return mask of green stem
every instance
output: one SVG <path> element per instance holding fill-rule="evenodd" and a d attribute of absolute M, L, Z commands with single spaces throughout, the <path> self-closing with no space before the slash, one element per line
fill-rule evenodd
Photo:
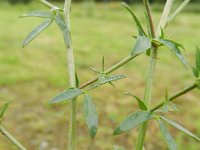
<path fill-rule="evenodd" d="M 71 31 L 70 20 L 71 4 L 71 0 L 65 0 L 64 9 L 64 14 L 66 23 L 68 27 L 69 32 L 65 34 L 69 34 L 70 40 L 69 46 L 68 44 L 67 47 L 67 60 L 68 68 L 69 78 L 70 86 L 72 87 L 76 87 L 75 67 L 74 56 L 74 54 L 71 39 Z M 77 100 L 75 99 L 74 98 L 71 102 L 71 115 L 69 131 L 68 148 L 68 150 L 75 150 L 76 136 L 76 104 Z"/>
<path fill-rule="evenodd" d="M 136 55 L 130 55 L 128 56 L 113 66 L 105 71 L 106 76 L 107 75 L 113 72 L 122 66 L 126 64 L 136 57 L 138 56 Z M 98 80 L 98 77 L 95 77 L 95 78 L 88 81 L 80 86 L 79 88 L 82 89 L 90 85 Z"/>
<path fill-rule="evenodd" d="M 22 150 L 26 150 L 26 148 L 15 139 L 1 124 L 0 126 L 0 131 L 2 134 L 3 135 L 16 146 L 18 147 L 18 149 Z"/>
<path fill-rule="evenodd" d="M 174 96 L 169 97 L 169 99 L 167 100 L 172 101 L 181 96 L 196 88 L 199 86 L 195 83 L 182 90 L 173 95 Z M 152 112 L 156 111 L 158 109 L 164 105 L 164 102 L 161 103 L 157 105 L 157 106 L 150 110 Z"/>
<path fill-rule="evenodd" d="M 51 8 L 55 8 L 55 6 L 45 0 L 37 0 L 45 6 L 51 9 Z"/>

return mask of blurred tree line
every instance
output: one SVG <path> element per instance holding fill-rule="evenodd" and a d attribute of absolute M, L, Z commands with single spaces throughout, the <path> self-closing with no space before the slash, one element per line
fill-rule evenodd
<path fill-rule="evenodd" d="M 22 3 L 26 4 L 34 0 L 7 0 L 12 4 Z M 138 3 L 143 1 L 141 0 L 124 0 L 125 2 L 130 3 Z M 156 3 L 154 2 L 159 3 L 163 3 L 167 0 L 150 0 L 151 3 Z M 93 1 L 101 2 L 102 1 L 103 2 L 116 1 L 120 1 L 122 0 L 95 0 Z M 87 0 L 74 0 L 73 1 L 78 2 L 85 1 L 89 1 Z M 200 2 L 200 0 L 191 0 L 191 2 Z M 62 2 L 65 0 L 50 0 L 53 1 L 57 1 L 58 3 L 58 1 Z"/>

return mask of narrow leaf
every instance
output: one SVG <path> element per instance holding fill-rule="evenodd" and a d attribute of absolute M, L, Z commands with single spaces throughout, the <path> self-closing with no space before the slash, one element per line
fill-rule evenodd
<path fill-rule="evenodd" d="M 125 95 L 128 95 L 136 99 L 139 107 L 140 109 L 146 111 L 148 109 L 146 105 L 141 99 L 136 96 L 129 93 L 125 93 Z"/>
<path fill-rule="evenodd" d="M 91 138 L 94 138 L 97 132 L 98 124 L 98 115 L 96 110 L 95 105 L 93 102 L 92 98 L 88 95 L 84 95 L 84 116 L 89 129 L 90 134 Z"/>
<path fill-rule="evenodd" d="M 0 120 L 2 118 L 6 111 L 10 103 L 11 102 L 6 102 L 0 110 Z"/>
<path fill-rule="evenodd" d="M 177 123 L 169 119 L 162 116 L 160 116 L 160 118 L 167 122 L 171 125 L 173 126 L 187 135 L 191 137 L 200 142 L 200 138 L 195 135 L 183 127 Z"/>
<path fill-rule="evenodd" d="M 177 147 L 175 143 L 173 138 L 169 132 L 166 128 L 162 121 L 159 119 L 157 121 L 162 135 L 166 142 L 168 146 L 169 150 L 177 150 Z"/>
<path fill-rule="evenodd" d="M 83 93 L 80 89 L 76 88 L 72 89 L 72 88 L 65 91 L 60 93 L 49 101 L 50 104 L 55 103 L 56 103 L 64 101 L 70 100 L 74 98 L 75 98 Z"/>
<path fill-rule="evenodd" d="M 165 39 L 159 39 L 159 42 L 169 48 L 179 59 L 186 68 L 188 65 L 188 64 L 184 56 L 183 56 L 179 47 L 182 47 L 180 44 L 175 42 L 171 40 Z"/>
<path fill-rule="evenodd" d="M 50 12 L 38 11 L 31 11 L 33 12 L 28 12 L 20 16 L 20 18 L 25 17 L 36 17 L 47 18 L 51 18 L 52 14 Z"/>
<path fill-rule="evenodd" d="M 102 61 L 102 72 L 106 71 L 105 70 L 105 60 L 103 56 Z"/>
<path fill-rule="evenodd" d="M 111 82 L 126 78 L 126 76 L 122 75 L 116 75 L 108 76 L 102 75 L 104 76 L 100 76 L 97 82 L 91 85 L 92 86 L 88 89 L 90 90 L 98 87 L 107 83 L 111 83 Z"/>
<path fill-rule="evenodd" d="M 140 111 L 142 112 L 137 112 L 129 115 L 119 126 L 119 127 L 116 128 L 113 134 L 116 135 L 122 134 L 122 133 L 127 131 L 133 128 L 134 128 L 142 123 L 147 121 L 151 119 L 152 117 L 152 113 L 147 111 Z"/>
<path fill-rule="evenodd" d="M 152 41 L 148 38 L 143 36 L 139 36 L 136 41 L 135 45 L 131 54 L 135 56 L 136 55 L 138 55 L 150 49 L 152 45 L 151 42 Z"/>
<path fill-rule="evenodd" d="M 143 29 L 141 24 L 137 17 L 136 16 L 133 12 L 131 8 L 125 3 L 123 1 L 122 6 L 123 6 L 127 9 L 133 18 L 135 22 L 138 29 L 139 35 L 142 36 L 147 36 Z"/>
<path fill-rule="evenodd" d="M 196 68 L 200 73 L 200 50 L 197 46 L 196 49 Z"/>
<path fill-rule="evenodd" d="M 34 39 L 43 31 L 51 25 L 52 21 L 52 19 L 48 19 L 48 20 L 44 22 L 35 28 L 32 32 L 28 34 L 23 43 L 23 47 L 25 47 L 27 45 Z"/>
<path fill-rule="evenodd" d="M 59 14 L 57 14 L 55 18 L 55 21 L 58 26 L 60 29 L 63 35 L 64 39 L 64 41 L 67 47 L 69 47 L 70 43 L 71 43 L 70 38 L 70 32 L 68 26 L 65 21 L 63 17 Z"/>
<path fill-rule="evenodd" d="M 192 68 L 193 74 L 197 79 L 199 76 L 199 70 L 197 68 L 193 67 Z"/>

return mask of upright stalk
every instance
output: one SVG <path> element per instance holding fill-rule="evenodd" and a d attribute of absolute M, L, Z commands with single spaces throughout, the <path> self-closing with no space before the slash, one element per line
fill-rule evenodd
<path fill-rule="evenodd" d="M 155 76 L 156 65 L 157 57 L 157 48 L 155 45 L 151 50 L 150 61 L 147 73 L 146 85 L 144 95 L 144 101 L 150 111 L 149 106 L 151 101 L 153 88 L 153 84 Z M 169 14 L 170 11 L 174 0 L 167 0 L 163 13 L 161 17 L 157 32 L 157 34 L 155 34 L 155 31 L 152 19 L 151 10 L 150 11 L 149 1 L 147 0 L 143 0 L 144 5 L 148 16 L 151 33 L 152 38 L 159 37 L 160 35 L 160 29 L 165 27 L 166 25 Z M 149 122 L 145 122 L 140 129 L 136 145 L 136 150 L 142 150 L 144 146 L 144 142 L 147 128 L 147 123 Z"/>
<path fill-rule="evenodd" d="M 0 132 L 10 141 L 19 149 L 22 150 L 26 150 L 26 148 L 18 141 L 1 125 L 0 126 Z"/>
<path fill-rule="evenodd" d="M 65 34 L 69 34 L 70 40 L 69 44 L 67 46 L 67 62 L 68 66 L 69 82 L 71 87 L 76 87 L 75 67 L 74 58 L 72 43 L 71 36 L 70 16 L 71 8 L 71 0 L 65 0 L 64 9 L 64 15 L 67 26 L 68 26 L 69 32 Z M 73 99 L 71 102 L 71 111 L 69 133 L 68 146 L 68 150 L 75 150 L 76 134 L 76 99 Z"/>

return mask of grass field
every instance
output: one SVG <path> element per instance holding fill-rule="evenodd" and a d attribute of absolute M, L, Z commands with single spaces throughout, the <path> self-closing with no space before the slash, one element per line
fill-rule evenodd
<path fill-rule="evenodd" d="M 31 18 L 20 19 L 17 17 L 28 11 L 45 8 L 36 3 L 26 6 L 21 5 L 11 6 L 5 3 L 0 3 L 0 106 L 4 102 L 8 100 L 12 101 L 3 123 L 10 132 L 30 150 L 35 150 L 42 146 L 44 150 L 62 150 L 66 149 L 70 107 L 69 103 L 64 103 L 50 106 L 47 101 L 54 95 L 68 87 L 68 81 L 66 63 L 66 53 L 62 37 L 56 25 L 54 25 L 42 34 L 28 46 L 23 49 L 22 42 L 27 33 L 41 21 L 41 19 Z M 72 11 L 72 27 L 73 41 L 77 70 L 81 83 L 96 75 L 88 67 L 100 68 L 102 57 L 105 55 L 106 67 L 109 67 L 128 55 L 132 49 L 135 40 L 131 36 L 136 34 L 136 27 L 129 14 L 121 7 L 120 3 L 111 3 L 106 5 L 98 4 L 94 6 L 92 14 L 88 14 L 87 8 L 85 4 L 73 4 Z M 134 129 L 120 136 L 113 137 L 112 134 L 114 128 L 130 113 L 135 112 L 137 108 L 133 100 L 129 97 L 126 97 L 122 94 L 127 91 L 139 96 L 143 98 L 148 57 L 144 54 L 112 74 L 124 74 L 128 77 L 121 81 L 116 82 L 116 88 L 106 85 L 95 90 L 92 94 L 97 105 L 100 118 L 100 123 L 98 133 L 95 139 L 90 140 L 87 128 L 82 115 L 82 99 L 78 100 L 77 129 L 77 150 L 111 150 L 113 145 L 117 144 L 123 146 L 128 150 L 134 149 L 138 129 Z M 166 86 L 169 90 L 169 94 L 173 94 L 194 81 L 193 77 L 190 69 L 186 70 L 174 55 L 165 49 L 160 49 L 156 79 L 152 106 L 156 105 L 164 96 Z M 187 11 L 179 16 L 170 26 L 166 31 L 166 35 L 182 43 L 186 49 L 185 55 L 190 63 L 194 65 L 195 46 L 200 46 L 199 13 L 190 11 Z M 171 119 L 175 120 L 193 132 L 200 136 L 200 121 L 199 117 L 200 113 L 200 94 L 196 89 L 190 93 L 178 99 L 175 103 L 181 107 L 181 112 L 167 114 Z M 150 127 L 146 140 L 146 150 L 165 150 L 166 146 L 158 132 L 158 126 L 152 121 Z M 169 127 L 170 130 L 177 142 L 180 150 L 196 150 L 200 149 L 200 144 L 192 139 L 187 137 L 173 128 Z M 0 134 L 0 150 L 15 150 L 16 148 L 2 136 Z M 145 28 L 145 17 L 141 5 L 132 6 L 143 23 Z M 153 7 L 154 22 L 157 24 L 160 14 L 157 8 L 161 5 Z"/>

